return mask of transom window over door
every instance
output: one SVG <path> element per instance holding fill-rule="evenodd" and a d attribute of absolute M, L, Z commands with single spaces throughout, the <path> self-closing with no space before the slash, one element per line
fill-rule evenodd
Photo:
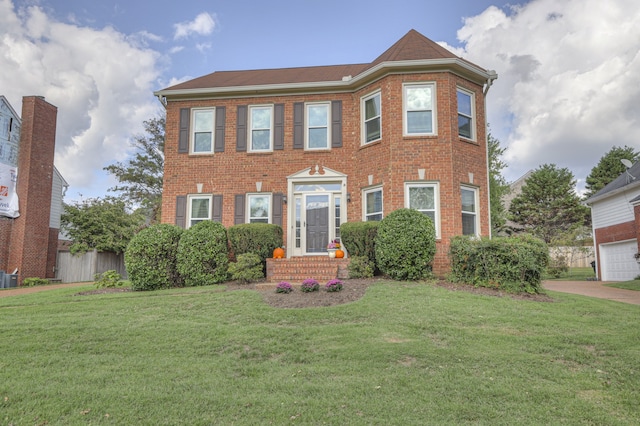
<path fill-rule="evenodd" d="M 193 132 L 191 136 L 192 143 L 191 146 L 191 152 L 195 154 L 204 153 L 213 153 L 213 146 L 215 115 L 215 109 L 196 109 L 192 110 L 192 126 Z"/>
<path fill-rule="evenodd" d="M 474 116 L 473 101 L 474 97 L 472 93 L 458 88 L 457 93 L 458 115 L 458 122 L 459 136 L 469 139 L 475 139 L 474 130 Z"/>
<path fill-rule="evenodd" d="M 365 144 L 381 139 L 381 94 L 379 92 L 362 99 L 363 129 L 363 140 Z"/>
<path fill-rule="evenodd" d="M 434 105 L 435 84 L 408 84 L 404 86 L 404 135 L 431 135 L 435 134 Z"/>
<path fill-rule="evenodd" d="M 306 115 L 307 119 L 306 126 L 307 126 L 306 135 L 306 148 L 310 150 L 319 149 L 328 149 L 330 145 L 329 125 L 330 121 L 329 104 L 307 104 L 306 107 L 307 111 Z"/>
<path fill-rule="evenodd" d="M 252 106 L 250 109 L 250 141 L 249 145 L 252 152 L 261 152 L 272 151 L 273 147 L 272 143 L 273 139 L 272 129 L 273 117 L 273 110 L 272 106 Z"/>
<path fill-rule="evenodd" d="M 437 238 L 440 238 L 439 225 L 439 188 L 437 183 L 407 183 L 405 187 L 405 207 L 417 210 L 430 217 L 434 224 Z"/>

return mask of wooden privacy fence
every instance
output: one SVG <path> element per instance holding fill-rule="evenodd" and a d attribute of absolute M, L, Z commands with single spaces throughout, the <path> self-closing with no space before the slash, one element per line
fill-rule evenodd
<path fill-rule="evenodd" d="M 591 262 L 595 260 L 593 247 L 550 247 L 549 249 L 551 258 L 556 258 L 563 255 L 567 262 L 567 266 L 572 267 L 591 267 Z"/>
<path fill-rule="evenodd" d="M 98 252 L 94 250 L 83 254 L 75 255 L 68 251 L 59 251 L 57 257 L 56 278 L 64 283 L 69 282 L 73 282 L 94 281 L 95 275 L 110 270 L 114 270 L 121 274 L 123 278 L 127 278 L 124 262 L 124 255 L 107 252 Z"/>

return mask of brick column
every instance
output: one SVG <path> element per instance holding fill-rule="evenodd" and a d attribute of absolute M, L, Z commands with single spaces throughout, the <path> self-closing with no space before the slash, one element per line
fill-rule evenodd
<path fill-rule="evenodd" d="M 19 199 L 19 208 L 20 216 L 14 220 L 11 238 L 11 244 L 7 272 L 9 273 L 18 268 L 19 282 L 28 277 L 46 278 L 47 274 L 47 258 L 49 243 L 49 228 L 54 161 L 57 108 L 38 96 L 28 96 L 23 98 L 22 109 L 22 122 L 18 163 L 17 192 Z"/>

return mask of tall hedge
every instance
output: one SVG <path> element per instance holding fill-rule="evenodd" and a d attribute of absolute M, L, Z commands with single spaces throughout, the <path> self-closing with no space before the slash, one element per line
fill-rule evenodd
<path fill-rule="evenodd" d="M 385 274 L 396 280 L 417 280 L 429 277 L 432 269 L 432 262 L 436 252 L 435 231 L 434 224 L 430 218 L 416 210 L 404 208 L 394 211 L 383 219 L 378 227 L 375 243 L 376 263 L 379 269 Z"/>
<path fill-rule="evenodd" d="M 217 222 L 209 221 L 202 221 L 187 229 L 182 235 L 179 242 L 177 253 L 177 266 L 186 286 L 200 286 L 216 284 L 226 281 L 228 277 L 228 271 L 229 257 L 227 241 L 227 232 L 223 225 Z"/>
<path fill-rule="evenodd" d="M 529 235 L 519 235 L 515 236 L 490 239 L 486 238 L 476 239 L 462 236 L 452 237 L 449 253 L 451 264 L 450 279 L 455 282 L 460 282 L 482 287 L 500 288 L 512 292 L 540 293 L 542 289 L 542 276 L 549 262 L 549 251 L 547 245 L 541 240 Z"/>
<path fill-rule="evenodd" d="M 278 225 L 262 223 L 252 223 L 250 224 L 241 224 L 232 226 L 228 228 L 228 236 L 231 249 L 236 258 L 241 254 L 248 253 L 253 253 L 259 255 L 263 264 L 267 258 L 272 257 L 274 248 L 282 247 L 283 243 L 283 229 Z"/>
<path fill-rule="evenodd" d="M 184 230 L 176 226 L 165 224 L 158 224 L 144 229 L 135 235 L 129 243 L 125 252 L 125 264 L 128 276 L 133 290 L 152 290 L 183 286 L 182 280 L 177 270 L 176 257 L 179 241 Z"/>
<path fill-rule="evenodd" d="M 368 258 L 372 265 L 375 265 L 375 242 L 378 229 L 380 222 L 376 221 L 370 221 L 366 222 L 347 222 L 340 225 L 340 238 L 342 243 L 351 257 L 364 257 Z"/>

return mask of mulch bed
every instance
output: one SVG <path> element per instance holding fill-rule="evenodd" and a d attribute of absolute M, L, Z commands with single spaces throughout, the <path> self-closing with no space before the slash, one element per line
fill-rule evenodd
<path fill-rule="evenodd" d="M 299 308 L 332 306 L 344 304 L 356 301 L 362 298 L 369 286 L 385 279 L 377 278 L 370 279 L 353 279 L 343 280 L 344 284 L 343 290 L 339 292 L 326 292 L 321 285 L 320 291 L 305 293 L 301 291 L 294 285 L 295 290 L 289 294 L 275 293 L 275 283 L 258 283 L 244 284 L 233 282 L 225 283 L 226 291 L 245 290 L 254 290 L 260 292 L 265 302 L 272 307 L 281 308 Z M 475 294 L 498 297 L 508 297 L 519 300 L 526 300 L 540 302 L 553 302 L 552 298 L 544 294 L 513 294 L 490 288 L 474 287 L 469 285 L 452 283 L 445 281 L 439 281 L 434 284 L 452 291 L 462 291 Z M 88 295 L 125 292 L 132 291 L 128 288 L 105 288 L 77 293 L 77 295 Z"/>

